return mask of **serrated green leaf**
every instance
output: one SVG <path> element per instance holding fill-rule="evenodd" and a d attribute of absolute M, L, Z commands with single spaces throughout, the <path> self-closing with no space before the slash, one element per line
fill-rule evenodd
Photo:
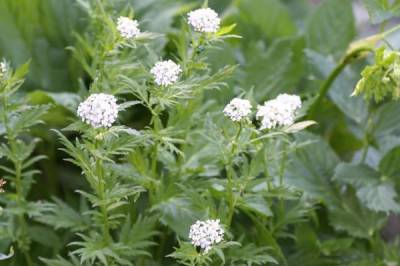
<path fill-rule="evenodd" d="M 296 151 L 290 158 L 285 175 L 285 179 L 286 183 L 302 191 L 307 195 L 313 198 L 324 201 L 327 203 L 331 204 L 336 200 L 335 189 L 330 180 L 333 174 L 335 168 L 339 161 L 338 157 L 324 140 L 314 135 L 307 133 L 303 133 L 296 136 L 297 141 L 307 140 L 315 140 L 316 142 Z"/>
<path fill-rule="evenodd" d="M 380 211 L 388 213 L 392 212 L 399 213 L 400 211 L 400 204 L 395 200 L 398 199 L 398 195 L 394 189 L 393 184 L 385 182 L 378 185 L 369 185 L 361 188 L 357 191 L 357 195 L 360 199 L 360 200 L 366 204 L 368 208 L 374 211 Z"/>
<path fill-rule="evenodd" d="M 237 6 L 240 11 L 240 15 L 241 19 L 247 23 L 251 24 L 251 26 L 259 28 L 259 29 L 265 37 L 270 38 L 285 37 L 290 36 L 295 34 L 296 28 L 294 23 L 286 6 L 278 0 L 254 0 L 250 1 L 237 1 Z"/>
<path fill-rule="evenodd" d="M 355 30 L 354 19 L 352 9 L 352 0 L 324 0 L 317 8 L 307 23 L 305 35 L 307 47 L 323 54 L 337 54 L 343 52 L 354 37 L 355 35 Z"/>
<path fill-rule="evenodd" d="M 246 87 L 254 86 L 254 95 L 256 100 L 260 102 L 267 99 L 269 97 L 273 97 L 282 92 L 290 92 L 300 80 L 304 72 L 304 56 L 303 52 L 304 46 L 304 42 L 302 38 L 290 38 L 288 39 L 279 39 L 274 41 L 266 51 L 258 46 L 250 47 L 248 54 L 248 63 L 245 68 L 246 74 L 246 79 L 242 81 Z M 274 64 L 270 64 L 270 62 L 275 62 Z"/>
<path fill-rule="evenodd" d="M 257 213 L 266 217 L 269 217 L 273 215 L 268 203 L 261 195 L 245 195 L 242 199 L 242 200 L 239 204 L 240 207 Z"/>

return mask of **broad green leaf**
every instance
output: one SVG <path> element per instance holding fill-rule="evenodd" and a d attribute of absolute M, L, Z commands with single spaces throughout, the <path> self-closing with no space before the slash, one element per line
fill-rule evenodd
<path fill-rule="evenodd" d="M 357 195 L 360 200 L 365 203 L 368 208 L 375 211 L 380 211 L 388 213 L 392 212 L 399 213 L 400 211 L 400 204 L 395 200 L 398 200 L 398 195 L 394 189 L 393 184 L 387 182 L 376 185 L 369 185 L 361 188 L 357 191 Z"/>
<path fill-rule="evenodd" d="M 255 243 L 251 243 L 246 245 L 235 248 L 229 250 L 227 256 L 232 265 L 238 265 L 239 262 L 243 263 L 247 263 L 247 265 L 268 265 L 268 263 L 278 264 L 278 262 L 273 256 L 269 255 L 272 248 L 266 247 L 259 247 L 254 244 Z"/>
<path fill-rule="evenodd" d="M 398 1 L 392 4 L 387 0 L 364 0 L 361 2 L 363 2 L 369 14 L 371 23 L 376 24 L 378 24 L 383 22 L 394 17 L 396 17 L 400 16 L 400 8 L 399 3 Z"/>
<path fill-rule="evenodd" d="M 41 88 L 54 91 L 67 90 L 71 91 L 74 85 L 72 85 L 77 79 L 76 74 L 79 73 L 79 66 L 75 64 L 70 64 L 71 57 L 69 57 L 65 47 L 72 43 L 71 36 L 71 30 L 78 20 L 86 18 L 77 10 L 76 5 L 67 0 L 49 0 L 45 1 L 31 0 L 22 0 L 17 2 L 10 0 L 0 1 L 0 30 L 2 34 L 0 37 L 0 53 L 14 64 L 20 64 L 32 58 L 31 68 L 25 88 Z"/>
<path fill-rule="evenodd" d="M 380 174 L 366 165 L 356 165 L 341 163 L 336 169 L 334 179 L 345 184 L 351 184 L 356 190 L 356 194 L 361 203 L 362 203 L 368 208 L 373 211 L 391 212 L 400 212 L 400 205 L 395 200 L 398 196 L 393 186 L 390 182 L 380 180 Z"/>
<path fill-rule="evenodd" d="M 197 220 L 201 218 L 202 214 L 194 210 L 194 206 L 187 199 L 181 198 L 171 198 L 158 204 L 153 208 L 162 214 L 160 219 L 162 223 L 169 227 L 173 230 L 180 236 L 187 239 L 190 226 Z"/>
<path fill-rule="evenodd" d="M 294 23 L 287 8 L 281 1 L 277 0 L 253 0 L 249 1 L 241 0 L 237 1 L 237 7 L 240 12 L 240 19 L 254 27 L 254 26 L 260 30 L 265 37 L 270 38 L 285 37 L 293 35 L 296 33 L 296 28 Z"/>
<path fill-rule="evenodd" d="M 273 42 L 266 51 L 261 47 L 257 46 L 251 47 L 248 52 L 248 62 L 245 68 L 245 77 L 243 85 L 249 88 L 254 86 L 254 93 L 256 100 L 260 102 L 264 100 L 268 97 L 273 97 L 282 92 L 288 92 L 292 91 L 301 78 L 304 72 L 304 59 L 303 52 L 304 44 L 302 38 L 296 38 L 294 39 L 280 39 Z"/>
<path fill-rule="evenodd" d="M 379 169 L 384 176 L 389 178 L 393 180 L 399 184 L 400 172 L 400 147 L 396 147 L 385 155 L 380 161 L 379 165 Z"/>
<path fill-rule="evenodd" d="M 351 190 L 341 194 L 341 203 L 337 205 L 332 204 L 328 206 L 329 210 L 329 222 L 334 228 L 340 232 L 343 231 L 350 235 L 354 237 L 369 238 L 379 230 L 383 225 L 386 219 L 386 217 L 378 213 L 371 211 L 364 207 L 360 204 L 358 199 L 352 190 Z"/>
<path fill-rule="evenodd" d="M 293 187 L 302 191 L 308 196 L 325 202 L 328 204 L 334 204 L 336 197 L 336 192 L 331 180 L 335 168 L 339 161 L 337 156 L 323 139 L 309 133 L 303 133 L 296 137 L 297 141 L 314 140 L 315 142 L 304 147 L 298 150 L 290 156 L 290 158 L 285 175 L 285 179 L 286 183 Z"/>
<path fill-rule="evenodd" d="M 307 22 L 306 30 L 305 34 L 307 47 L 323 54 L 334 54 L 336 55 L 344 51 L 355 35 L 355 30 L 354 19 L 352 9 L 352 0 L 324 0 L 318 7 Z"/>
<path fill-rule="evenodd" d="M 375 170 L 366 165 L 358 165 L 346 163 L 341 163 L 335 168 L 335 173 L 333 177 L 333 180 L 346 184 L 350 184 L 356 188 L 358 188 L 369 185 L 377 185 L 379 182 L 379 173 Z"/>
<path fill-rule="evenodd" d="M 350 238 L 337 238 L 339 239 L 334 239 L 326 240 L 320 243 L 320 247 L 321 251 L 324 255 L 329 256 L 336 253 L 336 252 L 343 251 L 350 248 L 354 241 L 354 239 Z"/>
<path fill-rule="evenodd" d="M 77 94 L 65 92 L 47 92 L 39 90 L 36 90 L 28 94 L 29 101 L 34 104 L 43 104 L 50 103 L 54 104 L 58 106 L 61 106 L 68 110 L 69 110 L 74 113 L 75 113 L 79 103 L 82 99 Z"/>
<path fill-rule="evenodd" d="M 400 145 L 400 136 L 399 132 L 400 128 L 400 116 L 398 115 L 400 112 L 400 105 L 396 102 L 390 102 L 380 106 L 374 113 L 372 119 L 372 126 L 371 134 L 377 144 L 379 152 L 384 155 L 395 147 Z"/>
<path fill-rule="evenodd" d="M 182 1 L 173 1 L 171 2 L 167 1 L 161 2 L 157 0 L 149 0 L 145 1 L 141 0 L 132 0 L 132 5 L 135 9 L 135 13 L 137 14 L 137 18 L 143 21 L 143 27 L 148 30 L 154 32 L 168 33 L 171 29 L 174 17 L 183 15 L 195 6 L 191 3 L 185 3 Z"/>
<path fill-rule="evenodd" d="M 248 196 L 243 197 L 241 202 L 239 204 L 240 207 L 248 210 L 256 212 L 257 214 L 269 217 L 273 215 L 271 211 L 268 203 L 261 195 L 257 196 L 248 195 Z"/>

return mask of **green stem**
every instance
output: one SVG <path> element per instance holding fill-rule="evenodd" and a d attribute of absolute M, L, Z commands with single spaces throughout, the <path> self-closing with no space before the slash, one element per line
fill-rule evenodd
<path fill-rule="evenodd" d="M 366 146 L 364 143 L 364 146 L 361 157 L 361 163 L 364 163 L 366 159 L 368 153 L 369 147 L 368 142 Z"/>
<path fill-rule="evenodd" d="M 190 56 L 188 62 L 191 64 L 185 68 L 185 76 L 189 77 L 191 75 L 193 66 L 193 62 L 195 62 L 198 54 L 197 55 L 197 50 L 204 42 L 204 37 L 205 36 L 201 35 L 198 40 L 196 40 L 192 38 L 192 52 Z"/>
<path fill-rule="evenodd" d="M 285 171 L 286 166 L 287 156 L 286 145 L 285 145 L 281 160 L 279 172 L 279 185 L 282 186 L 283 184 L 283 179 Z"/>
<path fill-rule="evenodd" d="M 154 144 L 150 153 L 151 170 L 151 174 L 152 178 L 154 181 L 149 192 L 149 200 L 151 205 L 152 205 L 158 188 L 157 180 L 159 179 L 158 174 L 157 164 L 158 160 L 159 144 L 160 146 L 159 139 L 159 132 L 163 129 L 163 125 L 159 116 L 160 110 L 160 109 L 157 105 L 155 109 L 151 108 L 150 108 L 152 115 L 152 119 L 150 123 L 153 126 Z"/>
<path fill-rule="evenodd" d="M 382 39 L 395 32 L 400 29 L 400 24 L 396 26 L 384 32 L 383 32 L 380 34 Z"/>
<path fill-rule="evenodd" d="M 34 266 L 34 265 L 29 253 L 25 252 L 23 253 L 28 266 Z"/>
<path fill-rule="evenodd" d="M 227 222 L 227 226 L 230 226 L 234 212 L 235 207 L 237 200 L 233 192 L 233 179 L 234 175 L 233 164 L 233 160 L 235 156 L 236 150 L 237 142 L 240 136 L 240 134 L 242 130 L 242 125 L 240 124 L 237 132 L 235 136 L 232 141 L 232 146 L 230 154 L 228 155 L 229 157 L 228 162 L 226 166 L 228 185 L 229 208 Z"/>
<path fill-rule="evenodd" d="M 103 239 L 105 244 L 107 245 L 109 244 L 111 239 L 110 234 L 110 229 L 108 219 L 108 214 L 107 207 L 105 203 L 106 199 L 105 194 L 105 179 L 103 169 L 103 162 L 100 158 L 96 158 L 96 171 L 98 182 L 98 189 L 97 187 L 98 192 L 97 192 L 101 202 L 100 206 L 100 210 L 103 217 Z M 96 149 L 100 147 L 100 141 L 96 141 L 95 145 Z"/>
<path fill-rule="evenodd" d="M 157 163 L 158 147 L 158 141 L 156 141 L 153 148 L 152 157 L 152 165 L 151 167 L 154 180 L 155 179 L 157 179 Z"/>
<path fill-rule="evenodd" d="M 363 148 L 360 161 L 362 163 L 364 163 L 367 157 L 368 152 L 369 148 L 369 134 L 372 122 L 370 117 L 371 111 L 369 107 L 366 126 L 364 130 L 363 143 Z"/>

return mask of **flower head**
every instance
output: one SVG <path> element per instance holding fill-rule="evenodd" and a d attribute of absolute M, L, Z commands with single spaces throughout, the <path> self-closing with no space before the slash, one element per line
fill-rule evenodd
<path fill-rule="evenodd" d="M 7 70 L 7 66 L 5 62 L 0 62 L 0 75 L 4 74 Z"/>
<path fill-rule="evenodd" d="M 189 24 L 193 27 L 195 31 L 207 33 L 213 33 L 217 32 L 220 26 L 220 21 L 221 21 L 217 14 L 213 9 L 207 8 L 202 8 L 189 12 L 188 15 L 188 20 Z"/>
<path fill-rule="evenodd" d="M 284 93 L 285 94 L 282 94 L 278 95 L 276 99 L 280 102 L 284 104 L 290 109 L 294 112 L 298 109 L 301 108 L 302 103 L 301 102 L 301 98 L 297 95 L 292 95 Z"/>
<path fill-rule="evenodd" d="M 3 189 L 4 186 L 7 182 L 2 178 L 0 178 L 0 193 L 4 192 L 4 187 Z"/>
<path fill-rule="evenodd" d="M 140 35 L 140 29 L 138 28 L 138 24 L 137 20 L 133 20 L 127 17 L 124 17 L 122 16 L 118 18 L 117 25 L 117 29 L 122 37 L 126 38 L 128 39 L 137 36 L 139 33 Z"/>
<path fill-rule="evenodd" d="M 256 117 L 261 120 L 261 129 L 271 129 L 280 126 L 288 126 L 294 123 L 296 112 L 301 106 L 301 100 L 299 96 L 286 94 L 280 94 L 276 99 L 270 100 L 264 103 L 264 105 L 258 106 Z"/>
<path fill-rule="evenodd" d="M 176 83 L 182 70 L 179 65 L 174 62 L 171 60 L 166 60 L 168 61 L 163 61 L 157 62 L 151 70 L 150 72 L 153 74 L 156 84 L 162 86 L 167 86 Z"/>
<path fill-rule="evenodd" d="M 216 244 L 222 241 L 224 234 L 224 230 L 220 224 L 220 220 L 219 219 L 215 220 L 198 221 L 190 227 L 189 237 L 191 240 L 191 242 L 194 246 L 199 247 L 203 250 L 205 254 L 209 252 L 214 244 Z"/>
<path fill-rule="evenodd" d="M 240 121 L 245 118 L 251 113 L 251 109 L 252 107 L 250 101 L 238 98 L 235 98 L 231 100 L 231 102 L 227 105 L 226 105 L 223 111 L 224 115 L 228 117 L 233 121 Z"/>
<path fill-rule="evenodd" d="M 83 122 L 85 122 L 96 128 L 101 127 L 110 127 L 116 121 L 118 113 L 118 107 L 116 98 L 112 95 L 102 93 L 90 95 L 86 100 L 79 105 L 77 112 L 78 116 L 80 116 Z"/>

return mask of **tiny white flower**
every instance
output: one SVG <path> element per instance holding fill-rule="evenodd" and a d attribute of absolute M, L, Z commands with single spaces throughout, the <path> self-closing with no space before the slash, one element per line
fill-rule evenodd
<path fill-rule="evenodd" d="M 80 103 L 77 112 L 78 116 L 81 117 L 82 121 L 87 123 L 95 128 L 102 127 L 110 127 L 116 121 L 118 114 L 118 108 L 117 99 L 112 95 L 102 93 L 90 95 L 84 102 Z"/>
<path fill-rule="evenodd" d="M 276 99 L 282 103 L 288 106 L 292 111 L 296 111 L 297 109 L 301 108 L 302 103 L 301 102 L 301 98 L 297 95 L 292 95 L 284 93 L 285 94 L 282 94 L 278 95 Z"/>
<path fill-rule="evenodd" d="M 195 31 L 207 33 L 213 33 L 217 32 L 220 26 L 220 21 L 221 21 L 217 14 L 213 9 L 209 8 L 202 8 L 189 12 L 188 15 L 188 20 L 189 24 L 193 27 Z"/>
<path fill-rule="evenodd" d="M 153 74 L 156 84 L 162 86 L 167 86 L 176 83 L 182 70 L 179 65 L 174 62 L 170 60 L 166 60 L 168 61 L 163 61 L 157 62 L 151 70 L 151 74 Z"/>
<path fill-rule="evenodd" d="M 5 73 L 7 70 L 7 66 L 5 62 L 0 62 L 0 75 Z"/>
<path fill-rule="evenodd" d="M 382 82 L 385 83 L 385 84 L 390 82 L 390 78 L 386 76 L 382 78 Z"/>
<path fill-rule="evenodd" d="M 251 109 L 252 107 L 250 101 L 238 98 L 235 98 L 231 100 L 231 102 L 227 105 L 226 105 L 223 111 L 224 115 L 228 117 L 233 121 L 240 121 L 245 118 L 251 113 Z"/>
<path fill-rule="evenodd" d="M 258 110 L 256 114 L 256 117 L 261 120 L 261 129 L 270 129 L 275 128 L 281 126 L 288 126 L 293 124 L 295 120 L 296 111 L 301 107 L 301 100 L 299 96 L 286 94 L 280 94 L 276 99 L 270 100 L 265 102 L 264 105 L 258 106 Z"/>
<path fill-rule="evenodd" d="M 189 238 L 191 239 L 191 243 L 195 246 L 200 247 L 205 254 L 209 252 L 214 244 L 216 244 L 222 241 L 224 234 L 224 230 L 220 224 L 220 220 L 218 219 L 216 220 L 197 221 L 190 227 Z"/>
<path fill-rule="evenodd" d="M 400 78 L 400 64 L 396 62 L 393 65 L 393 69 L 392 76 L 394 79 L 399 80 Z"/>
<path fill-rule="evenodd" d="M 138 28 L 138 24 L 137 20 L 133 20 L 127 17 L 124 17 L 122 16 L 118 18 L 117 25 L 117 29 L 122 37 L 127 38 L 127 39 L 132 38 L 140 34 L 140 29 Z"/>

